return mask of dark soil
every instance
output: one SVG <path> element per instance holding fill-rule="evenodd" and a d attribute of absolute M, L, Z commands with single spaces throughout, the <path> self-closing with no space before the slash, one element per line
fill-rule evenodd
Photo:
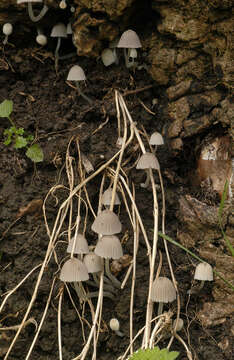
<path fill-rule="evenodd" d="M 14 101 L 14 110 L 12 117 L 17 125 L 35 136 L 44 152 L 44 161 L 35 165 L 25 156 L 25 150 L 16 150 L 3 144 L 3 130 L 9 127 L 8 119 L 1 119 L 0 128 L 1 139 L 0 148 L 0 202 L 1 206 L 0 221 L 1 238 L 0 249 L 0 292 L 2 296 L 15 287 L 32 269 L 43 261 L 48 243 L 48 237 L 40 206 L 20 217 L 16 215 L 33 200 L 44 199 L 51 187 L 57 184 L 68 185 L 64 164 L 67 147 L 70 139 L 74 137 L 69 151 L 78 165 L 78 157 L 75 139 L 79 139 L 81 151 L 89 158 L 96 169 L 116 152 L 117 127 L 113 88 L 124 94 L 136 89 L 142 90 L 125 96 L 126 103 L 139 128 L 143 125 L 149 135 L 154 131 L 166 132 L 167 122 L 163 115 L 162 110 L 166 100 L 163 95 L 163 89 L 156 86 L 145 70 L 129 73 L 122 64 L 118 67 L 105 68 L 101 63 L 83 58 L 79 59 L 79 63 L 84 69 L 88 79 L 83 91 L 94 101 L 92 107 L 66 83 L 66 76 L 76 57 L 60 62 L 58 77 L 55 73 L 53 60 L 50 53 L 28 47 L 25 51 L 7 48 L 2 56 L 2 67 L 0 73 L 0 102 L 7 98 Z M 181 298 L 181 316 L 186 324 L 180 335 L 189 346 L 195 359 L 231 360 L 231 353 L 224 350 L 218 345 L 224 337 L 230 338 L 231 319 L 217 326 L 206 329 L 202 327 L 196 317 L 197 312 L 207 300 L 212 301 L 211 289 L 212 285 L 207 285 L 203 291 L 189 300 L 186 292 L 190 289 L 194 268 L 193 261 L 177 247 L 169 245 L 170 251 Z M 119 291 L 114 301 L 104 297 L 103 312 L 97 358 L 101 360 L 116 359 L 124 352 L 129 343 L 129 324 L 130 278 L 124 289 Z M 166 143 L 165 147 L 157 153 L 161 164 L 166 190 L 166 228 L 169 235 L 175 238 L 178 227 L 178 221 L 175 215 L 178 208 L 179 196 L 190 192 L 187 176 L 190 169 L 185 168 L 184 161 L 186 154 L 175 157 Z M 30 359 L 58 359 L 57 322 L 58 295 L 61 288 L 61 282 L 57 277 L 53 291 L 51 303 L 45 321 Z M 65 289 L 62 305 L 62 332 L 63 354 L 65 360 L 70 360 L 80 352 L 84 344 L 80 321 Z M 38 273 L 36 269 L 15 293 L 8 300 L 0 317 L 1 326 L 5 327 L 20 324 L 30 300 Z M 141 235 L 137 264 L 136 294 L 134 307 L 135 327 L 136 333 L 144 324 L 148 285 L 148 263 L 144 241 Z M 129 181 L 134 181 L 136 188 L 136 200 L 146 228 L 150 236 L 153 225 L 151 192 L 140 187 L 140 182 L 145 179 L 143 174 L 134 170 L 128 170 Z M 52 257 L 41 282 L 37 298 L 29 316 L 33 318 L 39 323 L 43 313 L 54 276 L 58 277 L 56 259 Z M 24 359 L 34 337 L 35 325 L 29 324 L 22 332 L 11 353 L 9 359 Z M 63 190 L 55 192 L 58 199 L 50 197 L 46 206 L 48 225 L 52 228 L 58 210 L 57 199 L 60 204 L 68 194 Z M 97 211 L 98 193 L 102 176 L 97 176 L 87 187 L 92 205 Z M 3 357 L 15 333 L 13 330 L 0 333 L 0 356 Z M 118 317 L 125 337 L 121 339 L 113 333 L 107 325 L 112 317 Z M 61 236 L 56 249 L 57 260 L 60 264 L 66 253 L 67 236 Z M 74 291 L 70 288 L 71 293 L 79 311 L 88 322 L 92 322 L 88 304 L 82 309 Z M 123 244 L 124 253 L 132 255 L 133 249 L 133 233 L 129 231 L 127 241 Z M 95 244 L 95 234 L 90 230 L 93 217 L 89 212 L 86 235 L 90 244 Z M 171 349 L 180 351 L 179 360 L 188 359 L 185 350 L 178 341 L 174 340 Z M 124 207 L 122 206 L 120 216 L 123 226 L 122 236 L 126 233 L 129 225 Z M 169 268 L 164 264 L 162 271 L 162 275 L 169 276 Z M 158 97 L 158 106 L 152 109 L 152 99 Z M 121 281 L 126 274 L 126 269 L 119 273 L 118 277 Z M 165 259 L 163 244 L 160 239 L 159 247 Z M 161 340 L 160 347 L 167 346 L 168 340 Z M 169 307 L 176 313 L 176 303 Z M 142 103 L 155 114 L 151 114 L 143 107 Z M 88 337 L 89 328 L 85 324 L 85 333 Z M 140 345 L 140 340 L 135 343 L 136 350 Z M 106 121 L 101 129 L 92 133 Z M 144 90 L 147 85 L 153 85 L 149 89 Z M 78 181 L 77 173 L 74 181 Z M 161 196 L 159 192 L 159 200 L 161 204 Z M 97 300 L 93 300 L 94 307 Z"/>

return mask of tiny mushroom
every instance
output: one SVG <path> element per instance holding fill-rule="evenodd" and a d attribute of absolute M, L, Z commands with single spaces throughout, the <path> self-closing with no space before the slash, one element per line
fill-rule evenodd
<path fill-rule="evenodd" d="M 84 256 L 83 262 L 85 265 L 88 271 L 88 273 L 97 273 L 101 271 L 102 271 L 103 267 L 103 262 L 100 256 L 99 256 L 92 252 L 90 252 Z"/>
<path fill-rule="evenodd" d="M 83 93 L 79 86 L 79 82 L 81 81 L 85 81 L 86 79 L 85 73 L 81 67 L 77 65 L 74 65 L 70 70 L 68 74 L 67 79 L 69 81 L 74 81 L 76 85 L 79 95 L 81 96 L 91 105 L 93 102 L 90 98 Z"/>
<path fill-rule="evenodd" d="M 112 196 L 112 189 L 110 186 L 108 189 L 103 192 L 101 199 L 101 203 L 108 208 L 111 204 Z M 121 203 L 118 195 L 116 192 L 115 197 L 114 205 L 120 205 Z"/>
<path fill-rule="evenodd" d="M 121 232 L 122 226 L 120 221 L 118 217 L 114 212 L 107 209 L 102 211 L 101 211 L 95 219 L 91 227 L 91 229 L 95 232 L 99 234 L 106 235 L 111 235 L 116 234 Z"/>
<path fill-rule="evenodd" d="M 40 28 L 37 28 L 37 34 L 36 41 L 39 45 L 44 46 L 47 44 L 47 36 L 45 36 Z"/>
<path fill-rule="evenodd" d="M 95 254 L 101 257 L 108 259 L 118 259 L 123 256 L 123 253 L 122 246 L 119 239 L 116 235 L 104 235 L 99 239 L 97 244 L 95 248 Z"/>
<path fill-rule="evenodd" d="M 150 145 L 156 146 L 160 145 L 164 145 L 164 141 L 162 135 L 158 132 L 154 132 L 151 136 L 149 141 Z"/>
<path fill-rule="evenodd" d="M 5 23 L 3 26 L 2 30 L 4 35 L 5 35 L 5 37 L 3 41 L 4 46 L 5 45 L 7 44 L 9 35 L 11 35 L 13 31 L 13 27 L 11 23 Z"/>
<path fill-rule="evenodd" d="M 113 51 L 111 49 L 107 48 L 103 50 L 101 54 L 101 58 L 103 63 L 106 67 L 111 65 L 111 64 L 115 63 L 116 59 L 116 58 Z"/>
<path fill-rule="evenodd" d="M 66 9 L 67 5 L 66 0 L 61 0 L 59 4 L 59 6 L 62 10 Z"/>
<path fill-rule="evenodd" d="M 149 152 L 145 152 L 140 158 L 137 164 L 136 169 L 142 169 L 146 170 L 147 176 L 145 183 L 143 183 L 142 182 L 141 187 L 146 188 L 148 187 L 150 179 L 149 170 L 150 169 L 154 169 L 159 170 L 160 168 L 160 166 L 156 156 L 155 155 L 155 154 Z"/>
<path fill-rule="evenodd" d="M 43 4 L 43 7 L 39 14 L 36 17 L 33 12 L 33 7 L 32 3 L 41 3 L 44 1 L 42 0 L 17 0 L 17 4 L 26 3 L 28 4 L 28 13 L 31 20 L 31 21 L 36 22 L 40 21 L 44 16 L 48 10 L 49 9 L 47 5 Z"/>
<path fill-rule="evenodd" d="M 124 337 L 124 334 L 123 333 L 119 331 L 120 327 L 120 325 L 118 319 L 114 318 L 112 318 L 109 323 L 109 325 L 112 331 L 114 331 L 116 334 L 117 335 L 121 337 Z"/>
<path fill-rule="evenodd" d="M 129 68 L 135 65 L 134 61 L 137 55 L 136 48 L 141 48 L 142 46 L 139 38 L 135 31 L 131 30 L 126 30 L 122 35 L 118 43 L 117 47 L 120 48 L 124 48 L 124 52 L 125 62 L 126 67 Z M 132 61 L 129 61 L 131 57 Z"/>
<path fill-rule="evenodd" d="M 67 37 L 67 31 L 66 26 L 62 23 L 57 23 L 57 24 L 53 26 L 50 37 L 54 37 L 57 38 L 57 45 L 55 51 L 55 66 L 56 72 L 58 68 L 59 52 L 59 51 L 61 43 L 61 39 Z"/>
<path fill-rule="evenodd" d="M 89 249 L 87 241 L 85 237 L 81 234 L 77 234 L 77 236 L 72 237 L 68 245 L 67 250 L 68 253 L 72 253 L 72 249 L 74 254 L 87 254 L 89 253 Z M 74 243 L 75 241 L 75 245 Z"/>
<path fill-rule="evenodd" d="M 166 277 L 159 277 L 154 280 L 152 288 L 151 300 L 154 302 L 158 302 L 159 303 L 158 310 L 158 315 L 161 315 L 163 310 L 163 305 L 164 303 L 173 302 L 176 298 L 176 291 L 174 286 L 171 280 Z"/>
<path fill-rule="evenodd" d="M 195 273 L 194 275 L 194 279 L 202 281 L 201 282 L 201 284 L 199 288 L 199 291 L 203 288 L 205 280 L 206 281 L 213 281 L 213 270 L 210 264 L 209 264 L 205 262 L 200 262 L 196 267 Z"/>
<path fill-rule="evenodd" d="M 61 270 L 60 275 L 60 280 L 66 282 L 74 282 L 85 281 L 89 279 L 89 277 L 88 272 L 86 267 L 80 260 L 75 258 L 71 258 L 65 262 Z"/>

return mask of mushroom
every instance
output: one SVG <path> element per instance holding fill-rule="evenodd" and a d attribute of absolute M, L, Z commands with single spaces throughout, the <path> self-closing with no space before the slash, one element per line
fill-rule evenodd
<path fill-rule="evenodd" d="M 154 280 L 152 287 L 151 301 L 152 300 L 153 302 L 157 302 L 159 303 L 158 308 L 158 315 L 161 315 L 163 310 L 163 305 L 164 303 L 173 302 L 176 298 L 176 291 L 174 286 L 171 280 L 166 277 L 159 277 Z"/>
<path fill-rule="evenodd" d="M 205 281 L 213 281 L 213 270 L 210 264 L 209 264 L 205 262 L 202 262 L 197 265 L 195 270 L 194 279 L 197 280 L 201 281 L 201 283 L 198 289 L 197 288 L 195 292 L 192 288 L 189 292 L 190 294 L 193 293 L 198 292 L 203 288 Z"/>
<path fill-rule="evenodd" d="M 88 271 L 88 273 L 96 273 L 102 271 L 103 267 L 103 263 L 101 257 L 92 252 L 90 252 L 84 256 L 83 263 L 85 264 Z"/>
<path fill-rule="evenodd" d="M 28 13 L 31 20 L 31 21 L 36 22 L 40 21 L 49 9 L 47 5 L 43 4 L 43 7 L 39 14 L 36 17 L 33 12 L 33 7 L 32 3 L 40 3 L 44 1 L 40 0 L 17 0 L 17 4 L 26 3 L 28 4 Z"/>
<path fill-rule="evenodd" d="M 61 0 L 59 4 L 59 6 L 62 10 L 66 9 L 67 5 L 66 0 Z"/>
<path fill-rule="evenodd" d="M 112 198 L 112 189 L 110 186 L 108 189 L 104 191 L 101 198 L 101 202 L 104 206 L 109 207 L 110 207 Z M 118 195 L 116 192 L 115 197 L 114 205 L 120 205 L 121 203 Z"/>
<path fill-rule="evenodd" d="M 49 36 L 57 38 L 57 45 L 55 51 L 55 66 L 56 72 L 58 68 L 59 52 L 60 47 L 61 43 L 61 39 L 67 37 L 67 31 L 66 26 L 62 23 L 58 23 L 52 28 L 51 35 Z"/>
<path fill-rule="evenodd" d="M 72 253 L 73 245 L 74 247 L 74 254 L 87 254 L 89 253 L 89 249 L 87 241 L 85 237 L 81 234 L 77 234 L 77 236 L 72 237 L 68 245 L 67 250 L 68 253 Z M 75 240 L 75 244 L 74 246 L 74 242 Z"/>
<path fill-rule="evenodd" d="M 135 63 L 134 60 L 135 60 L 136 52 L 132 51 L 134 49 L 142 47 L 140 40 L 138 36 L 135 31 L 131 30 L 126 30 L 122 35 L 118 43 L 117 47 L 120 48 L 124 48 L 124 52 L 125 62 L 126 67 L 129 68 L 136 64 Z M 132 62 L 130 61 L 129 60 L 130 56 L 133 60 Z M 131 53 L 132 55 L 129 54 Z"/>
<path fill-rule="evenodd" d="M 3 41 L 4 46 L 5 45 L 7 44 L 9 35 L 11 35 L 13 31 L 13 27 L 11 23 L 5 23 L 3 26 L 2 31 L 5 36 L 5 37 Z"/>
<path fill-rule="evenodd" d="M 85 81 L 86 79 L 85 73 L 81 67 L 77 65 L 74 65 L 70 70 L 68 74 L 67 79 L 69 81 L 74 81 L 76 85 L 79 95 L 81 96 L 91 105 L 93 102 L 90 98 L 83 93 L 79 86 L 79 81 Z"/>
<path fill-rule="evenodd" d="M 37 34 L 38 34 L 36 38 L 36 41 L 39 45 L 44 46 L 47 44 L 47 36 L 45 36 L 40 28 L 37 28 Z"/>
<path fill-rule="evenodd" d="M 61 270 L 60 275 L 60 280 L 66 282 L 76 282 L 85 281 L 89 279 L 89 277 L 87 269 L 85 265 L 80 260 L 75 258 L 71 258 L 65 262 Z"/>
<path fill-rule="evenodd" d="M 118 319 L 114 318 L 112 318 L 109 323 L 109 325 L 112 331 L 114 331 L 116 334 L 117 335 L 121 337 L 124 337 L 124 334 L 123 333 L 119 331 L 120 325 Z"/>
<path fill-rule="evenodd" d="M 151 136 L 149 142 L 150 145 L 156 146 L 160 145 L 164 145 L 164 141 L 162 135 L 158 132 L 154 132 Z"/>
<path fill-rule="evenodd" d="M 118 259 L 123 256 L 123 253 L 122 246 L 119 239 L 116 235 L 104 235 L 99 239 L 94 251 L 97 255 L 102 257 L 106 259 Z"/>
<path fill-rule="evenodd" d="M 111 65 L 112 64 L 116 62 L 116 56 L 115 56 L 113 51 L 111 49 L 107 48 L 103 50 L 101 54 L 101 58 L 103 63 L 106 67 Z"/>
<path fill-rule="evenodd" d="M 116 234 L 121 232 L 122 228 L 122 226 L 120 221 L 118 217 L 114 212 L 107 209 L 102 211 L 101 211 L 97 217 L 96 218 L 91 227 L 91 229 L 95 232 L 99 234 L 106 235 L 111 235 Z"/>
<path fill-rule="evenodd" d="M 152 153 L 148 152 L 145 152 L 140 158 L 137 164 L 136 169 L 142 169 L 146 170 L 147 176 L 145 183 L 142 183 L 140 187 L 147 188 L 150 180 L 149 172 L 148 169 L 154 169 L 159 170 L 160 168 L 160 166 L 156 156 Z"/>

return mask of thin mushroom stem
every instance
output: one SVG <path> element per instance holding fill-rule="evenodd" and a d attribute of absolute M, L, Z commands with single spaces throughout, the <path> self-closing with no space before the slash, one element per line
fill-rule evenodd
<path fill-rule="evenodd" d="M 163 310 L 163 307 L 164 303 L 163 302 L 159 302 L 158 309 L 158 316 L 162 314 Z"/>
<path fill-rule="evenodd" d="M 89 280 L 86 281 L 87 284 L 94 287 L 99 288 L 99 283 L 100 283 L 96 277 L 95 276 L 95 281 Z M 104 282 L 104 290 L 114 293 L 115 293 L 115 289 L 112 285 L 108 284 L 105 284 Z"/>
<path fill-rule="evenodd" d="M 5 37 L 3 41 L 3 45 L 6 45 L 8 43 L 8 39 L 9 35 L 5 35 Z"/>
<path fill-rule="evenodd" d="M 127 48 L 124 48 L 124 52 L 125 64 L 128 69 L 131 65 L 129 61 L 128 50 Z"/>
<path fill-rule="evenodd" d="M 76 86 L 79 94 L 81 96 L 91 105 L 93 104 L 93 101 L 87 96 L 83 93 L 79 86 L 78 81 L 75 81 Z"/>
<path fill-rule="evenodd" d="M 36 16 L 35 16 L 33 11 L 33 7 L 32 3 L 28 3 L 28 13 L 31 20 L 31 21 L 36 22 L 40 21 L 44 16 L 48 10 L 49 8 L 48 6 L 44 4 L 42 9 L 38 15 Z"/>
<path fill-rule="evenodd" d="M 105 270 L 106 274 L 111 281 L 114 286 L 119 289 L 121 288 L 121 282 L 119 282 L 119 280 L 111 273 L 110 268 L 110 264 L 109 259 L 105 259 Z"/>
<path fill-rule="evenodd" d="M 57 73 L 58 67 L 59 55 L 59 51 L 61 43 L 61 37 L 58 37 L 57 44 L 55 51 L 55 69 Z"/>

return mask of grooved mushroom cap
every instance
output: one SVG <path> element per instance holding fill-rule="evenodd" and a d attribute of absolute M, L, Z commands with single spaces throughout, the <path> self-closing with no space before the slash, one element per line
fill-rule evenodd
<path fill-rule="evenodd" d="M 79 81 L 86 80 L 86 78 L 85 74 L 83 70 L 80 66 L 76 65 L 74 65 L 70 70 L 68 74 L 67 80 L 72 81 Z"/>
<path fill-rule="evenodd" d="M 65 262 L 61 270 L 60 275 L 60 280 L 66 282 L 74 282 L 85 281 L 89 279 L 89 277 L 87 269 L 85 265 L 79 260 L 75 258 L 72 258 Z"/>
<path fill-rule="evenodd" d="M 50 37 L 67 37 L 67 31 L 66 27 L 63 23 L 59 23 L 54 26 L 53 26 Z"/>
<path fill-rule="evenodd" d="M 135 31 L 131 30 L 127 30 L 122 34 L 117 46 L 119 48 L 138 48 L 142 47 L 140 40 L 138 36 Z"/>
<path fill-rule="evenodd" d="M 205 262 L 201 262 L 203 263 L 199 263 L 196 267 L 194 278 L 194 279 L 204 281 L 213 281 L 213 270 L 210 264 L 209 264 Z"/>
<path fill-rule="evenodd" d="M 149 141 L 150 145 L 164 145 L 164 141 L 162 135 L 158 132 L 154 132 L 151 136 Z"/>
<path fill-rule="evenodd" d="M 101 203 L 104 205 L 110 206 L 112 197 L 112 188 L 109 188 L 103 192 L 101 199 Z M 116 192 L 115 197 L 114 205 L 120 205 L 121 203 L 118 195 Z"/>
<path fill-rule="evenodd" d="M 147 152 L 141 156 L 137 164 L 136 169 L 148 169 L 150 168 L 159 170 L 160 168 L 159 163 L 156 157 L 153 153 Z"/>
<path fill-rule="evenodd" d="M 106 209 L 101 212 L 100 213 L 96 218 L 91 227 L 91 229 L 95 232 L 99 234 L 106 235 L 111 235 L 116 234 L 121 232 L 122 226 L 118 217 L 114 212 Z"/>
<path fill-rule="evenodd" d="M 155 279 L 153 283 L 152 288 L 151 300 L 155 302 L 161 302 L 166 303 L 174 301 L 176 298 L 176 291 L 174 286 L 171 280 L 166 277 L 160 277 L 156 279 Z"/>
<path fill-rule="evenodd" d="M 87 254 L 89 253 L 89 249 L 87 241 L 85 237 L 81 234 L 77 234 L 77 235 L 76 239 L 75 236 L 71 238 L 71 239 L 68 245 L 67 250 L 68 253 L 71 253 L 72 251 L 73 245 L 75 240 L 75 243 L 74 254 Z"/>
<path fill-rule="evenodd" d="M 83 262 L 85 265 L 88 271 L 88 273 L 94 273 L 102 271 L 103 265 L 103 263 L 101 257 L 92 252 L 90 252 L 84 256 Z"/>
<path fill-rule="evenodd" d="M 117 236 L 113 235 L 106 235 L 104 236 L 103 236 L 99 239 L 95 249 L 95 253 L 101 257 L 110 259 L 110 258 L 114 259 L 118 259 L 123 256 L 123 253 L 122 246 Z"/>

